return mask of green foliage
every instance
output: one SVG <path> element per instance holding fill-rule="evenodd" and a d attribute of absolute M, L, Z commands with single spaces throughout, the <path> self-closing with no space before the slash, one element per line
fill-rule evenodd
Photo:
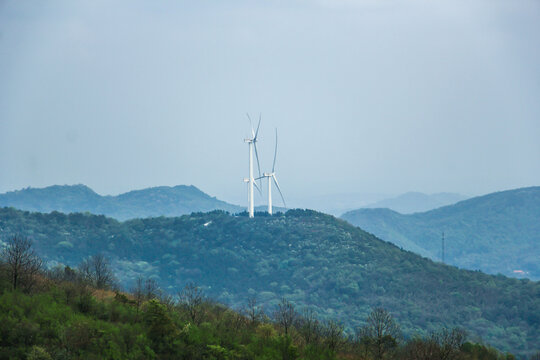
<path fill-rule="evenodd" d="M 441 261 L 441 232 L 445 232 L 445 262 L 467 269 L 479 269 L 485 272 L 495 274 L 501 273 L 510 276 L 520 276 L 540 280 L 540 246 L 540 223 L 537 218 L 540 213 L 540 187 L 532 187 L 495 193 L 462 201 L 456 204 L 421 213 L 404 215 L 388 209 L 361 209 L 343 213 L 342 218 L 357 226 L 401 247 L 438 261 Z M 525 273 L 515 273 L 514 270 L 520 270 Z"/>
<path fill-rule="evenodd" d="M 0 225 L 5 235 L 20 233 L 31 237 L 39 254 L 48 261 L 56 261 L 75 267 L 85 258 L 101 251 L 110 259 L 115 275 L 126 288 L 131 288 L 139 276 L 156 279 L 161 288 L 175 295 L 192 281 L 211 298 L 237 309 L 244 307 L 247 299 L 254 296 L 267 314 L 272 314 L 284 297 L 299 310 L 311 309 L 320 321 L 334 320 L 343 324 L 345 335 L 352 335 L 355 329 L 363 326 L 372 307 L 381 306 L 387 309 L 401 326 L 404 336 L 422 335 L 443 327 L 463 327 L 473 338 L 480 338 L 502 350 L 522 354 L 530 354 L 540 347 L 540 283 L 488 275 L 475 271 L 467 271 L 440 264 L 402 250 L 336 218 L 313 211 L 291 210 L 285 214 L 251 219 L 218 211 L 174 218 L 138 219 L 122 223 L 101 216 L 53 213 L 49 214 L 29 213 L 4 208 L 0 210 Z M 100 313 L 100 320 L 111 316 L 102 306 L 86 298 L 81 293 L 66 290 L 64 294 L 74 308 L 87 314 Z M 192 354 L 205 354 L 210 350 L 194 337 L 197 333 L 182 333 L 183 325 L 177 328 Z M 197 315 L 190 321 L 190 315 L 185 311 L 180 321 L 191 322 L 196 330 L 206 321 Z M 75 246 L 69 250 L 53 246 L 67 239 Z M 235 333 L 224 332 L 223 339 L 234 337 Z M 202 308 L 203 317 L 208 316 L 207 308 Z M 178 308 L 184 312 L 186 303 Z"/>
<path fill-rule="evenodd" d="M 165 306 L 154 299 L 151 299 L 146 305 L 143 316 L 143 321 L 148 330 L 149 338 L 152 344 L 152 348 L 159 354 L 173 353 L 174 348 L 179 332 L 171 318 Z"/>
<path fill-rule="evenodd" d="M 285 333 L 282 325 L 270 322 L 264 316 L 255 322 L 221 305 L 205 299 L 200 305 L 205 308 L 199 326 L 191 321 L 189 310 L 182 306 L 169 306 L 154 298 L 145 302 L 142 308 L 142 317 L 138 317 L 137 305 L 131 299 L 133 294 L 107 292 L 86 288 L 80 292 L 86 294 L 91 293 L 92 306 L 81 313 L 79 305 L 66 301 L 65 291 L 70 291 L 70 285 L 80 287 L 85 285 L 71 282 L 50 282 L 32 295 L 7 288 L 0 296 L 0 359 L 141 359 L 246 360 L 284 360 L 381 359 L 373 349 L 364 354 L 360 345 L 344 338 L 341 325 L 331 321 L 320 327 L 311 327 L 308 338 L 302 330 L 308 324 L 319 324 L 308 311 L 308 319 L 298 315 L 297 320 Z M 448 345 L 463 360 L 491 360 L 514 359 L 510 354 L 504 355 L 492 348 L 477 344 L 451 341 L 452 337 L 443 332 L 438 343 L 442 348 Z M 427 348 L 435 337 L 425 339 L 417 338 L 393 352 L 385 351 L 384 359 L 419 359 L 409 349 Z M 376 329 L 371 332 L 365 331 L 362 342 L 369 344 L 377 341 Z M 367 320 L 368 325 L 377 312 L 390 316 L 383 310 L 376 309 Z M 389 333 L 383 333 L 387 338 L 397 347 L 397 340 Z M 394 322 L 390 317 L 384 317 L 385 321 Z M 454 359 L 447 357 L 437 357 L 442 360 Z"/>
<path fill-rule="evenodd" d="M 27 359 L 28 360 L 52 360 L 52 358 L 50 354 L 43 348 L 38 346 L 33 346 L 28 354 Z"/>
<path fill-rule="evenodd" d="M 501 354 L 500 352 L 493 348 L 482 344 L 466 342 L 461 348 L 461 352 L 467 355 L 469 359 L 474 360 L 513 360 L 516 358 L 511 354 Z"/>
<path fill-rule="evenodd" d="M 293 360 L 297 359 L 299 355 L 297 347 L 294 345 L 292 340 L 290 336 L 285 334 L 278 337 L 277 341 L 277 345 L 280 352 L 280 358 L 284 360 Z"/>

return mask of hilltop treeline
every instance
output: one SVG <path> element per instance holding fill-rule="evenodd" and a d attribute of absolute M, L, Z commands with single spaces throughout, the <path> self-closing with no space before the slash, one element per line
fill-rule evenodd
<path fill-rule="evenodd" d="M 209 299 L 195 284 L 189 284 L 173 296 L 161 291 L 153 280 L 139 278 L 129 293 L 115 290 L 115 278 L 105 257 L 97 255 L 85 259 L 77 268 L 59 267 L 44 272 L 39 256 L 33 250 L 29 241 L 23 237 L 15 237 L 8 240 L 0 256 L 0 359 L 258 359 L 464 359 L 515 359 L 511 354 L 503 354 L 488 346 L 467 342 L 465 333 L 458 329 L 436 331 L 424 338 L 416 337 L 404 341 L 398 324 L 389 312 L 381 308 L 374 308 L 354 336 L 345 337 L 342 324 L 335 321 L 320 321 L 312 311 L 298 308 L 283 298 L 273 311 L 265 312 L 254 298 L 247 299 L 244 307 L 237 311 Z"/>

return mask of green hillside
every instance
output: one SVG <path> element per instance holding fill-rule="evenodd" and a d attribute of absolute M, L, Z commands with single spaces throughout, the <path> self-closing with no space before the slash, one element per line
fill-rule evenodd
<path fill-rule="evenodd" d="M 492 347 L 468 341 L 466 333 L 459 329 L 443 330 L 403 341 L 400 335 L 398 325 L 386 310 L 379 308 L 372 311 L 366 320 L 367 324 L 354 339 L 346 337 L 340 324 L 333 321 L 322 322 L 309 313 L 302 313 L 286 300 L 280 303 L 280 311 L 266 315 L 256 303 L 249 301 L 243 311 L 235 311 L 206 297 L 198 288 L 191 285 L 183 289 L 181 298 L 172 299 L 155 287 L 140 287 L 130 294 L 96 287 L 82 273 L 67 267 L 36 275 L 33 279 L 27 277 L 23 291 L 12 288 L 8 262 L 0 262 L 0 353 L 0 360 L 105 359 L 124 360 L 176 359 L 197 360 L 268 360 L 272 359 L 301 360 L 378 360 L 383 353 L 386 360 L 419 360 L 418 354 L 429 354 L 429 359 L 496 360 L 516 360 L 512 354 L 504 354 Z M 385 324 L 388 330 L 379 334 L 375 331 L 377 324 Z M 536 359 L 539 353 L 530 359 Z"/>
<path fill-rule="evenodd" d="M 474 198 L 427 212 L 405 215 L 386 209 L 362 209 L 345 213 L 341 218 L 359 227 L 399 246 L 440 262 L 441 256 L 441 233 L 445 232 L 445 262 L 466 269 L 479 269 L 485 272 L 494 274 L 501 273 L 508 276 L 527 277 L 536 280 L 540 279 L 540 186 L 500 192 Z"/>
<path fill-rule="evenodd" d="M 162 186 L 132 191 L 116 196 L 101 196 L 85 185 L 56 185 L 44 188 L 29 188 L 0 194 L 0 206 L 13 207 L 22 210 L 44 212 L 58 211 L 63 213 L 86 212 L 105 215 L 120 220 L 124 220 L 136 218 L 166 216 L 178 216 L 195 212 L 206 212 L 214 210 L 224 210 L 232 213 L 242 211 L 241 207 L 229 204 L 208 195 L 194 186 L 188 186 L 180 185 L 172 187 Z"/>
<path fill-rule="evenodd" d="M 422 333 L 444 326 L 448 327 L 461 326 L 502 350 L 521 354 L 531 352 L 540 347 L 540 283 L 462 270 L 432 262 L 413 253 L 404 251 L 334 217 L 311 211 L 294 210 L 273 217 L 261 215 L 252 220 L 244 216 L 232 216 L 222 212 L 201 213 L 175 218 L 138 219 L 122 223 L 106 217 L 86 214 L 31 213 L 5 208 L 0 210 L 0 226 L 4 237 L 14 233 L 21 233 L 32 238 L 38 251 L 51 264 L 57 261 L 74 267 L 86 256 L 102 252 L 112 259 L 115 272 L 125 286 L 131 286 L 138 274 L 155 279 L 169 292 L 174 293 L 190 281 L 197 283 L 214 299 L 237 308 L 250 296 L 256 296 L 266 309 L 274 308 L 281 298 L 285 297 L 299 306 L 310 308 L 321 317 L 342 320 L 349 330 L 360 325 L 372 306 L 382 306 L 394 313 L 407 334 Z"/>

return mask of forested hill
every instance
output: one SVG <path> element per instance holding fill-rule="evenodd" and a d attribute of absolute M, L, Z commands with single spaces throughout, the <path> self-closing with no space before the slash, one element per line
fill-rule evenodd
<path fill-rule="evenodd" d="M 441 260 L 442 232 L 445 232 L 445 261 L 462 268 L 471 269 L 479 269 L 485 272 L 494 274 L 501 273 L 508 276 L 528 277 L 536 280 L 540 279 L 540 204 L 540 187 L 530 187 L 494 193 L 462 201 L 456 204 L 439 208 L 428 212 L 405 215 L 386 209 L 362 209 L 349 212 L 343 215 L 343 219 L 403 248 L 437 260 Z"/>
<path fill-rule="evenodd" d="M 127 192 L 116 196 L 101 196 L 85 185 L 55 185 L 44 188 L 29 188 L 0 194 L 0 206 L 13 207 L 23 210 L 45 212 L 57 211 L 65 213 L 80 212 L 87 212 L 109 216 L 119 220 L 124 220 L 136 218 L 164 216 L 178 216 L 195 212 L 206 212 L 214 210 L 223 210 L 231 212 L 238 212 L 244 210 L 238 206 L 230 204 L 210 196 L 193 186 L 180 185 L 172 187 L 162 186 Z"/>
<path fill-rule="evenodd" d="M 101 252 L 112 259 L 115 272 L 127 288 L 138 274 L 157 279 L 164 289 L 174 293 L 190 280 L 203 287 L 208 294 L 219 301 L 237 307 L 245 305 L 245 299 L 255 295 L 269 312 L 283 296 L 298 306 L 312 308 L 320 317 L 339 319 L 350 329 L 360 325 L 373 306 L 383 306 L 394 314 L 408 335 L 438 328 L 459 326 L 502 350 L 520 354 L 531 353 L 540 346 L 540 283 L 487 275 L 443 265 L 402 250 L 334 217 L 312 211 L 292 210 L 283 215 L 261 216 L 250 219 L 245 216 L 232 216 L 223 212 L 200 213 L 174 218 L 138 219 L 122 223 L 105 217 L 86 214 L 31 213 L 5 208 L 0 210 L 0 225 L 2 237 L 18 232 L 33 239 L 38 252 L 49 260 L 75 266 L 86 256 Z"/>

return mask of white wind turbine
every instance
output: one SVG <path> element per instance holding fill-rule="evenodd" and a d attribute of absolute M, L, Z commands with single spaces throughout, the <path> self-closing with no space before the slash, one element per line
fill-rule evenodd
<path fill-rule="evenodd" d="M 258 167 L 259 175 L 261 175 L 257 149 L 256 144 L 261 120 L 261 116 L 259 116 L 259 120 L 256 132 L 254 131 L 249 114 L 247 114 L 251 127 L 251 133 L 252 137 L 244 139 L 244 142 L 248 143 L 249 147 L 249 175 L 248 179 L 243 180 L 248 183 L 248 209 L 249 217 L 252 218 L 254 217 L 254 186 L 256 186 L 254 177 L 253 172 L 253 151 L 254 149 Z"/>
<path fill-rule="evenodd" d="M 279 192 L 285 208 L 286 204 L 282 193 L 279 186 L 277 179 L 275 175 L 275 167 L 277 151 L 277 130 L 276 128 L 276 133 L 275 150 L 273 163 L 272 172 L 268 173 L 265 172 L 263 175 L 256 179 L 254 180 L 262 179 L 263 177 L 268 179 L 268 212 L 271 216 L 273 212 L 272 209 L 272 179 L 275 184 Z"/>

